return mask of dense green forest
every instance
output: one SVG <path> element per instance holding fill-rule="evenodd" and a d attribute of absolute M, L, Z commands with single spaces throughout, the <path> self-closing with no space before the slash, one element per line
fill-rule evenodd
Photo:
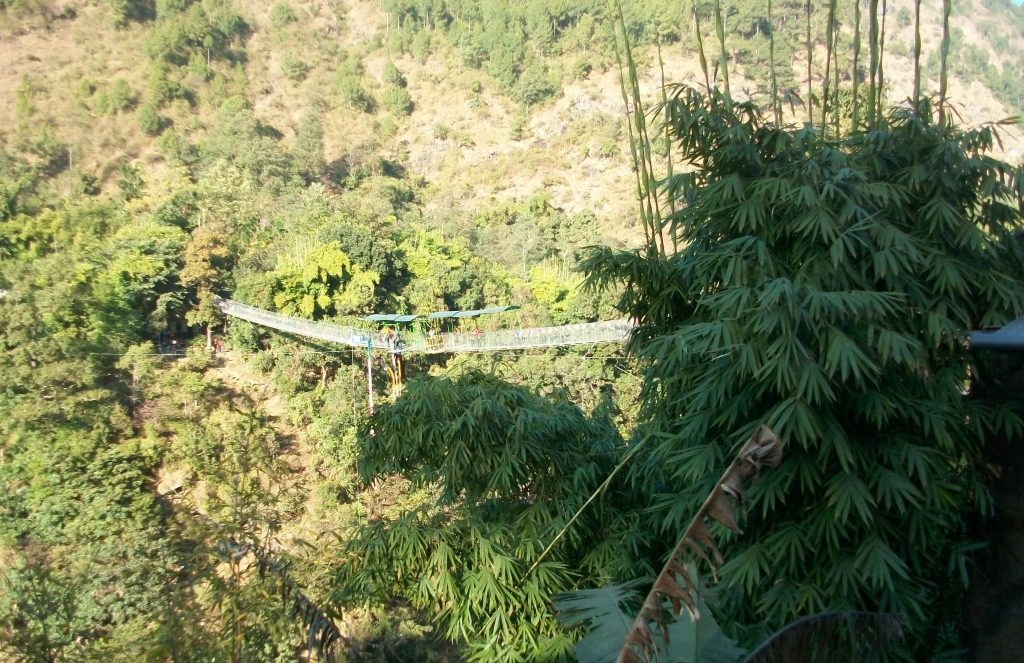
<path fill-rule="evenodd" d="M 638 601 L 744 441 L 763 423 L 779 434 L 784 458 L 752 482 L 739 527 L 716 511 L 686 570 L 702 588 L 700 638 L 684 615 L 669 626 L 668 660 L 736 660 L 797 619 L 827 612 L 863 616 L 841 622 L 897 661 L 961 656 L 973 644 L 963 617 L 973 571 L 985 562 L 996 448 L 1019 442 L 1024 426 L 1015 393 L 998 388 L 1007 363 L 965 347 L 969 331 L 1010 322 L 1024 310 L 1021 232 L 1023 183 L 1017 127 L 982 124 L 1021 112 L 1024 10 L 1008 0 L 923 3 L 919 20 L 913 2 L 745 2 L 643 3 L 429 0 L 257 4 L 234 0 L 3 1 L 0 149 L 0 660 L 27 661 L 511 661 L 614 660 Z M 270 331 L 221 315 L 216 295 L 299 318 L 364 326 L 370 312 L 420 313 L 515 304 L 519 310 L 477 319 L 466 328 L 534 327 L 629 317 L 637 326 L 628 344 L 484 354 L 407 356 L 402 391 L 374 369 L 375 410 L 369 412 L 366 353 Z"/>

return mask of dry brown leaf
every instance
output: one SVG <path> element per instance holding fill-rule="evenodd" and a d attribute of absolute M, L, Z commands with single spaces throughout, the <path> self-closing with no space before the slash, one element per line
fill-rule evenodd
<path fill-rule="evenodd" d="M 639 658 L 632 648 L 627 646 L 620 654 L 618 659 L 618 663 L 647 663 L 649 659 L 646 660 Z"/>
<path fill-rule="evenodd" d="M 647 622 L 641 615 L 634 624 L 633 628 L 627 637 L 626 644 L 618 656 L 617 663 L 649 663 L 651 659 L 649 652 L 653 649 L 656 653 L 657 649 L 654 645 L 653 635 Z"/>
<path fill-rule="evenodd" d="M 701 518 L 697 518 L 691 524 L 685 536 L 703 546 L 712 552 L 717 564 L 721 564 L 723 559 L 706 525 Z"/>
<path fill-rule="evenodd" d="M 712 562 L 704 548 L 698 542 L 691 538 L 687 537 L 683 541 L 687 548 L 692 551 L 710 567 L 717 583 L 716 564 Z M 717 548 L 713 548 L 714 552 L 719 559 L 719 563 L 721 563 L 721 556 Z"/>
<path fill-rule="evenodd" d="M 666 575 L 673 578 L 682 578 L 687 590 L 695 594 L 697 590 L 692 581 L 689 570 L 682 559 L 670 561 L 672 562 L 666 565 Z M 675 614 L 679 615 L 678 609 Z"/>
<path fill-rule="evenodd" d="M 658 578 L 653 588 L 655 596 L 659 597 L 659 602 L 667 597 L 673 605 L 673 615 L 679 616 L 684 605 L 693 620 L 698 614 L 691 591 L 691 585 L 688 579 L 686 581 L 687 588 L 681 587 L 676 580 L 669 575 L 663 575 Z M 684 572 L 683 577 L 686 577 Z"/>
<path fill-rule="evenodd" d="M 665 620 L 667 611 L 664 607 L 660 598 L 655 592 L 650 592 L 646 598 L 641 610 L 642 615 L 653 622 L 659 623 Z"/>
<path fill-rule="evenodd" d="M 647 596 L 618 656 L 618 663 L 649 663 L 660 656 L 649 620 L 659 626 L 666 648 L 669 644 L 668 626 L 675 617 L 680 615 L 685 605 L 692 620 L 698 618 L 697 604 L 698 590 L 686 567 L 688 551 L 707 562 L 717 582 L 716 566 L 709 558 L 709 551 L 719 565 L 724 560 L 704 519 L 712 517 L 736 533 L 741 533 L 736 520 L 736 508 L 729 497 L 735 498 L 738 504 L 745 497 L 744 482 L 755 474 L 760 466 L 776 467 L 782 459 L 782 443 L 771 430 L 761 425 L 744 445 L 691 521 L 660 572 Z M 664 607 L 666 598 L 672 605 L 671 612 Z"/>
<path fill-rule="evenodd" d="M 718 521 L 734 532 L 738 534 L 742 533 L 736 521 L 735 509 L 724 491 L 717 487 L 711 492 L 711 498 L 706 505 L 706 512 L 708 516 Z"/>
<path fill-rule="evenodd" d="M 762 465 L 775 468 L 782 460 L 782 444 L 776 435 L 768 427 L 761 425 L 739 454 L 741 458 L 748 460 L 758 466 Z"/>
<path fill-rule="evenodd" d="M 743 488 L 744 476 L 740 467 L 732 467 L 726 474 L 720 484 L 721 489 L 733 497 L 740 503 L 745 499 L 745 492 Z"/>

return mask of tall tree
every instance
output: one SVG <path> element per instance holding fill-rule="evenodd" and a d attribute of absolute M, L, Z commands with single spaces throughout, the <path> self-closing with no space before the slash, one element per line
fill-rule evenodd
<path fill-rule="evenodd" d="M 324 156 L 324 136 L 322 120 L 320 112 L 314 107 L 304 113 L 296 130 L 296 141 L 293 156 L 296 164 L 306 181 L 313 182 L 320 180 L 326 168 Z"/>
<path fill-rule="evenodd" d="M 218 221 L 210 221 L 195 228 L 191 238 L 184 251 L 184 263 L 180 275 L 181 283 L 194 291 L 193 307 L 186 314 L 186 321 L 191 325 L 204 325 L 206 332 L 206 344 L 208 350 L 212 348 L 212 327 L 223 319 L 215 300 L 216 292 L 225 286 L 232 255 L 226 243 L 226 224 Z"/>

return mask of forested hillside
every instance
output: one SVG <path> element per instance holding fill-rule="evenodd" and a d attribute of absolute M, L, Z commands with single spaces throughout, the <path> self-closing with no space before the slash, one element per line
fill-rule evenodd
<path fill-rule="evenodd" d="M 0 62 L 0 132 L 10 152 L 40 167 L 45 161 L 57 195 L 68 197 L 115 191 L 121 168 L 138 167 L 148 182 L 173 184 L 175 175 L 221 155 L 274 164 L 274 148 L 297 154 L 301 178 L 343 188 L 393 162 L 424 183 L 423 202 L 440 216 L 467 209 L 487 216 L 494 203 L 524 202 L 536 194 L 550 195 L 554 207 L 570 212 L 595 211 L 607 238 L 629 241 L 630 179 L 620 166 L 627 147 L 610 31 L 603 2 L 534 3 L 352 2 L 249 4 L 239 0 L 199 3 L 148 3 L 144 0 L 92 3 L 6 0 L 1 30 L 5 45 Z M 1020 111 L 1021 10 L 1008 0 L 954 2 L 951 95 L 967 123 L 1002 119 Z M 640 46 L 660 41 L 668 81 L 700 81 L 691 16 L 672 2 L 625 4 L 633 38 Z M 736 91 L 764 99 L 768 89 L 768 35 L 760 2 L 728 2 L 725 21 L 734 76 L 742 77 Z M 806 75 L 804 2 L 775 2 L 779 85 L 801 96 Z M 886 20 L 888 97 L 893 102 L 909 97 L 912 1 L 892 0 Z M 244 98 L 264 140 L 235 155 L 222 105 L 236 95 Z M 927 4 L 922 7 L 924 73 L 933 84 L 938 78 L 940 11 Z M 645 89 L 653 95 L 660 76 L 654 53 L 643 51 Z M 826 2 L 812 14 L 820 62 Z M 1016 130 L 1005 135 L 1007 155 L 1019 159 L 1022 142 Z M 853 39 L 851 7 L 844 6 L 840 39 Z"/>
<path fill-rule="evenodd" d="M 623 2 L 620 13 L 603 0 L 325 0 L 258 3 L 247 0 L 0 0 L 0 661 L 357 661 L 572 661 L 582 636 L 627 608 L 636 579 L 653 576 L 742 440 L 765 422 L 786 445 L 786 461 L 755 486 L 747 535 L 709 525 L 725 554 L 693 561 L 723 574 L 709 601 L 713 641 L 735 659 L 793 620 L 826 610 L 879 615 L 900 634 L 878 638 L 905 659 L 952 655 L 971 644 L 962 607 L 992 505 L 988 485 L 999 470 L 986 456 L 993 441 L 1020 439 L 1018 405 L 964 394 L 990 364 L 967 357 L 964 338 L 971 329 L 1004 323 L 1020 312 L 1021 130 L 1008 121 L 1024 112 L 1024 8 L 1006 0 L 924 2 L 917 22 L 912 0 L 849 2 L 755 1 Z M 369 327 L 365 315 L 519 307 L 463 324 L 463 331 L 534 327 L 629 317 L 639 326 L 630 344 L 406 359 L 404 388 L 391 383 L 392 358 L 371 358 L 376 409 L 370 413 L 366 352 L 265 330 L 221 315 L 217 295 L 299 318 Z M 603 609 L 575 621 L 557 613 L 567 600 Z M 668 112 L 643 114 L 661 100 Z"/>

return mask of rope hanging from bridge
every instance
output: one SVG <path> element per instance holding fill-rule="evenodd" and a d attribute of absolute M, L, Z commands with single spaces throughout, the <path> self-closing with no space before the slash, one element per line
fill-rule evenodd
<path fill-rule="evenodd" d="M 378 349 L 394 354 L 423 353 L 427 354 L 479 352 L 624 342 L 633 327 L 626 319 L 522 329 L 429 334 L 408 331 L 401 333 L 401 343 L 396 345 L 394 337 L 383 333 L 331 323 L 305 320 L 265 310 L 227 299 L 217 299 L 217 305 L 224 314 L 262 326 L 310 338 L 367 350 Z"/>

